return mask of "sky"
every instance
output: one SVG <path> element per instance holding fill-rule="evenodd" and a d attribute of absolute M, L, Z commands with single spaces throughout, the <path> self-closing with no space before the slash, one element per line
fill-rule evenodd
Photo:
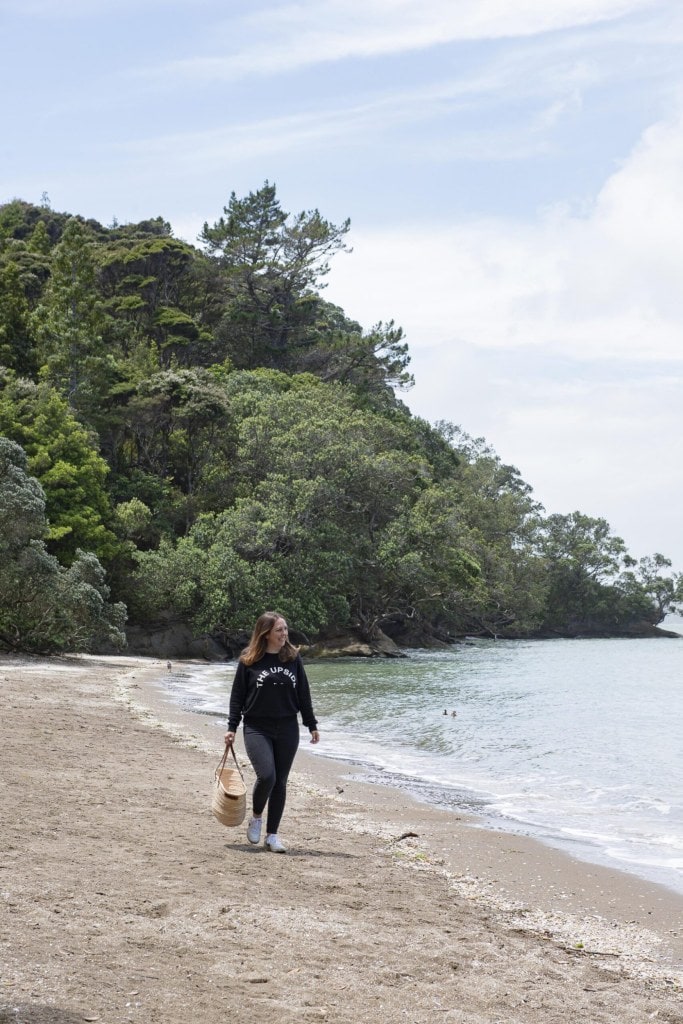
<path fill-rule="evenodd" d="M 194 243 L 203 223 L 218 220 L 233 191 L 240 197 L 270 181 L 288 212 L 316 209 L 334 224 L 350 218 L 349 252 L 335 255 L 324 295 L 365 327 L 392 320 L 406 331 L 416 385 L 400 397 L 419 417 L 456 423 L 474 437 L 484 437 L 504 461 L 516 466 L 548 513 L 577 511 L 606 518 L 636 558 L 662 551 L 683 572 L 683 285 L 683 5 L 673 0 L 213 0 L 0 0 L 0 37 L 4 40 L 0 82 L 0 203 L 16 197 L 111 224 L 163 216 L 178 236 Z"/>

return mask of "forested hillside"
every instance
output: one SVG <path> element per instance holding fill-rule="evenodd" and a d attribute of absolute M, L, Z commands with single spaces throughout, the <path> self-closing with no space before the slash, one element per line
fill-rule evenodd
<path fill-rule="evenodd" d="M 508 636 L 625 634 L 656 624 L 682 595 L 683 583 L 661 554 L 635 562 L 604 520 L 572 514 L 545 516 L 528 485 L 485 444 L 450 423 L 430 424 L 411 415 L 399 395 L 411 385 L 408 346 L 391 320 L 365 329 L 323 298 L 330 258 L 346 247 L 349 224 L 333 225 L 314 210 L 291 216 L 282 209 L 272 184 L 242 198 L 233 195 L 217 222 L 205 225 L 196 247 L 176 239 L 163 219 L 109 226 L 17 200 L 0 207 L 0 648 L 38 651 L 96 648 L 124 643 L 124 622 L 139 626 L 181 621 L 233 652 L 260 611 L 274 606 L 290 619 L 299 642 L 351 631 L 369 640 L 382 631 L 404 645 L 446 641 L 465 634 Z"/>

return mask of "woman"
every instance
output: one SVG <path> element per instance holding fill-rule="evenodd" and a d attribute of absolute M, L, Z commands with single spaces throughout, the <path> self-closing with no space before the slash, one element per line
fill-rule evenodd
<path fill-rule="evenodd" d="M 256 776 L 253 792 L 253 814 L 248 824 L 247 835 L 249 842 L 256 844 L 260 841 L 264 808 L 268 805 L 265 845 L 270 852 L 285 853 L 286 848 L 279 838 L 278 831 L 285 805 L 287 780 L 299 742 L 299 725 L 297 716 L 300 711 L 305 726 L 310 730 L 312 744 L 320 741 L 316 718 L 313 711 L 308 680 L 298 650 L 289 642 L 287 622 L 277 612 L 265 612 L 257 620 L 249 643 L 241 655 L 231 691 L 228 727 L 225 737 L 226 744 L 233 744 L 240 719 L 244 718 L 244 745 Z"/>

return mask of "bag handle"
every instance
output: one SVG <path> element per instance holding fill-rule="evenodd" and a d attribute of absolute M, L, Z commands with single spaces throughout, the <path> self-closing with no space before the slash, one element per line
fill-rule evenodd
<path fill-rule="evenodd" d="M 215 771 L 215 777 L 218 777 L 223 768 L 225 767 L 227 759 L 229 753 L 232 753 L 233 758 L 238 771 L 243 780 L 245 780 L 243 774 L 238 762 L 234 751 L 234 747 L 232 743 L 226 743 L 224 752 L 222 758 Z"/>

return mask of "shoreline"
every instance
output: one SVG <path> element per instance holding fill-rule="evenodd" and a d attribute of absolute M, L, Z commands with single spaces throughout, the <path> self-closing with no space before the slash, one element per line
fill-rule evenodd
<path fill-rule="evenodd" d="M 6 912 L 0 921 L 0 1021 L 58 1024 L 92 1021 L 185 1024 L 190 1010 L 195 1024 L 211 1024 L 226 1011 L 251 1024 L 273 1015 L 284 1024 L 312 1020 L 351 1024 L 368 1018 L 386 1024 L 432 1024 L 434 1017 L 455 1024 L 560 1024 L 571 1005 L 572 1019 L 583 1024 L 635 1024 L 650 1016 L 679 1022 L 683 972 L 683 900 L 662 887 L 577 861 L 534 840 L 476 827 L 472 819 L 421 803 L 402 791 L 346 779 L 348 767 L 302 750 L 295 763 L 282 830 L 291 852 L 282 858 L 246 843 L 243 829 L 223 829 L 209 814 L 211 779 L 222 750 L 214 720 L 171 704 L 163 690 L 164 663 L 147 658 L 77 656 L 57 659 L 0 658 L 0 683 L 3 687 L 0 898 Z"/>
<path fill-rule="evenodd" d="M 319 749 L 310 756 L 335 763 L 336 770 L 343 778 L 369 787 L 376 786 L 398 791 L 419 805 L 442 811 L 453 819 L 465 822 L 470 827 L 536 844 L 565 856 L 588 871 L 597 868 L 615 872 L 642 885 L 653 885 L 683 901 L 683 889 L 667 881 L 666 872 L 661 870 L 645 872 L 638 863 L 639 870 L 622 866 L 619 862 L 604 855 L 600 849 L 593 850 L 587 842 L 553 834 L 536 825 L 527 825 L 523 821 L 504 817 L 491 811 L 486 801 L 474 790 L 460 789 L 456 800 L 446 801 L 438 799 L 439 786 L 437 782 L 427 786 L 427 790 L 436 791 L 436 796 L 423 795 L 419 779 L 387 770 L 370 762 L 329 755 Z"/>
<path fill-rule="evenodd" d="M 590 838 L 564 830 L 556 831 L 531 817 L 528 821 L 523 817 L 507 817 L 495 809 L 495 799 L 481 789 L 468 788 L 466 784 L 453 787 L 436 776 L 421 776 L 418 771 L 406 770 L 384 758 L 382 749 L 366 752 L 356 744 L 352 746 L 354 753 L 341 754 L 343 735 L 338 732 L 329 734 L 325 723 L 325 741 L 312 751 L 314 757 L 335 763 L 339 772 L 347 779 L 402 791 L 420 804 L 440 808 L 448 813 L 472 820 L 474 826 L 516 837 L 523 837 L 564 853 L 572 859 L 587 865 L 610 869 L 665 888 L 683 898 L 683 880 L 679 872 L 667 865 L 635 862 L 620 858 L 611 851 L 620 841 L 591 844 Z M 228 680 L 233 670 L 232 663 L 216 674 L 216 667 L 198 661 L 174 662 L 174 669 L 163 679 L 163 689 L 172 697 L 172 701 L 192 713 L 207 717 L 216 724 L 215 734 L 219 734 L 222 717 L 216 710 L 220 705 L 217 688 L 222 680 Z M 202 670 L 207 666 L 212 672 L 208 703 L 202 685 Z M 195 677 L 199 684 L 201 697 L 197 697 L 193 684 L 186 681 Z M 302 740 L 302 752 L 307 753 L 306 742 Z M 607 832 L 604 821 L 599 831 Z"/>
<path fill-rule="evenodd" d="M 636 931 L 653 932 L 652 949 L 660 940 L 670 946 L 671 957 L 683 986 L 683 895 L 666 886 L 619 869 L 585 861 L 539 839 L 496 828 L 486 818 L 437 806 L 390 784 L 348 778 L 364 767 L 307 748 L 302 742 L 292 772 L 292 780 L 315 787 L 337 806 L 337 820 L 350 831 L 363 830 L 389 841 L 407 831 L 419 833 L 404 842 L 403 853 L 444 872 L 460 893 L 520 917 L 519 926 L 545 933 L 552 927 L 553 933 L 572 940 L 580 931 L 584 946 L 619 948 L 623 956 L 637 947 L 636 960 L 650 940 L 637 939 Z M 215 728 L 216 718 L 180 706 L 168 696 L 162 680 L 146 680 L 142 684 L 143 702 L 156 719 L 164 720 L 171 729 L 189 730 L 207 740 L 219 754 L 223 730 Z M 239 730 L 236 747 L 241 761 L 248 765 Z"/>

